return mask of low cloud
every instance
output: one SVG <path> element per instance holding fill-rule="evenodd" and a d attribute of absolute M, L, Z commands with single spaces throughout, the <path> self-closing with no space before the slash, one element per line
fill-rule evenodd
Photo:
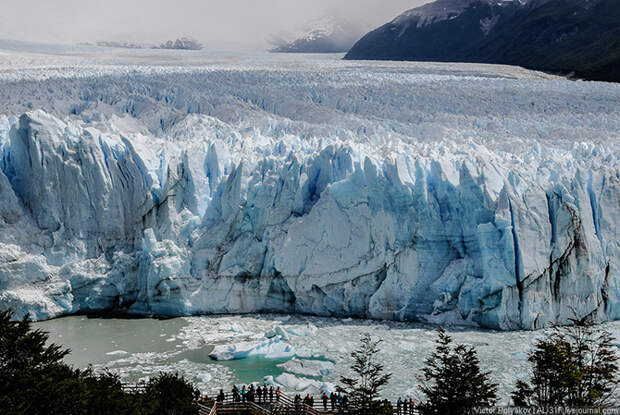
<path fill-rule="evenodd" d="M 328 15 L 336 15 L 366 27 L 376 27 L 406 10 L 424 3 L 429 0 L 195 0 L 108 0 L 104 2 L 96 0 L 32 0 L 25 2 L 11 1 L 3 6 L 3 22 L 0 26 L 0 38 L 68 43 L 91 42 L 101 40 L 156 43 L 186 35 L 194 37 L 209 47 L 262 49 L 267 46 L 271 34 L 296 30 L 308 21 Z"/>

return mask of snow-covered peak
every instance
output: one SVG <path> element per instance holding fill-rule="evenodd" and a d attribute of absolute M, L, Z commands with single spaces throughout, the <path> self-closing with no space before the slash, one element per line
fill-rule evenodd
<path fill-rule="evenodd" d="M 530 0 L 438 0 L 407 11 L 394 19 L 392 23 L 396 25 L 408 25 L 412 18 L 417 18 L 417 27 L 421 27 L 442 21 L 456 18 L 472 5 L 476 3 L 484 3 L 500 5 L 518 4 L 525 5 Z"/>
<path fill-rule="evenodd" d="M 289 33 L 284 33 L 272 36 L 271 43 L 275 46 L 274 51 L 311 51 L 315 52 L 340 50 L 345 51 L 357 40 L 361 37 L 366 28 L 361 25 L 356 25 L 343 19 L 329 15 L 308 22 L 302 29 Z"/>

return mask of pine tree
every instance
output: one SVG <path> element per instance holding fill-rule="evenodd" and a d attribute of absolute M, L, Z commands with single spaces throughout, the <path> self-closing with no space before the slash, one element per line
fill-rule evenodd
<path fill-rule="evenodd" d="M 338 387 L 338 391 L 347 395 L 349 399 L 349 405 L 352 414 L 367 415 L 379 415 L 383 413 L 391 413 L 379 399 L 381 389 L 389 382 L 392 374 L 383 374 L 384 366 L 376 361 L 381 340 L 373 341 L 369 334 L 364 334 L 360 339 L 361 344 L 359 348 L 350 354 L 354 361 L 351 367 L 352 371 L 358 376 L 354 378 L 341 377 L 341 382 L 345 387 Z"/>
<path fill-rule="evenodd" d="M 21 321 L 12 321 L 12 311 L 0 311 L 0 414 L 59 414 L 68 415 L 85 413 L 87 393 L 86 389 L 80 380 L 80 372 L 66 365 L 62 360 L 70 352 L 56 345 L 46 345 L 48 335 L 40 330 L 32 330 L 30 321 L 26 317 Z"/>
<path fill-rule="evenodd" d="M 426 395 L 426 400 L 418 404 L 418 409 L 424 414 L 464 414 L 471 413 L 475 408 L 490 407 L 494 405 L 497 400 L 497 385 L 490 381 L 490 372 L 481 372 L 479 365 L 479 360 L 475 348 L 462 345 L 453 345 L 452 339 L 443 329 L 439 329 L 436 351 L 425 361 L 425 366 L 422 370 L 423 375 L 420 379 L 419 389 Z"/>
<path fill-rule="evenodd" d="M 555 329 L 538 342 L 528 358 L 532 365 L 532 374 L 529 382 L 520 380 L 516 383 L 512 398 L 516 406 L 526 407 L 547 408 L 560 406 L 605 408 L 614 405 L 613 398 L 618 379 L 618 357 L 615 352 L 614 340 L 609 332 L 596 327 L 587 319 L 573 320 L 574 326 Z"/>
<path fill-rule="evenodd" d="M 194 415 L 199 412 L 195 402 L 199 395 L 198 390 L 184 378 L 176 374 L 162 374 L 146 383 L 144 392 L 128 393 L 123 390 L 123 386 L 118 375 L 106 372 L 97 374 L 91 369 L 83 370 L 75 369 L 63 362 L 64 357 L 70 352 L 54 344 L 47 345 L 48 335 L 40 330 L 33 330 L 31 321 L 26 318 L 20 322 L 12 321 L 12 311 L 0 311 L 0 415 L 165 415 L 169 414 L 182 415 Z"/>
<path fill-rule="evenodd" d="M 198 408 L 194 403 L 200 396 L 200 392 L 187 380 L 181 375 L 177 373 L 167 373 L 161 372 L 158 376 L 149 380 L 145 387 L 145 391 L 143 395 L 143 412 L 147 415 L 198 415 Z"/>

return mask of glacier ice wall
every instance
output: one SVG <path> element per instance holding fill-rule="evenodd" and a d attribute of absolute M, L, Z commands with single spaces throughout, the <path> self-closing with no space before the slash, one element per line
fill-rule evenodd
<path fill-rule="evenodd" d="M 211 313 L 281 312 L 462 323 L 502 329 L 537 328 L 590 314 L 600 320 L 620 319 L 619 239 L 617 226 L 620 210 L 620 85 L 523 78 L 523 71 L 484 66 L 452 71 L 429 65 L 316 63 L 278 70 L 259 66 L 224 68 L 142 68 L 78 67 L 62 75 L 40 76 L 46 69 L 32 69 L 30 79 L 2 79 L 0 115 L 0 297 L 3 305 L 40 319 L 71 313 L 111 310 L 130 313 L 176 315 Z"/>

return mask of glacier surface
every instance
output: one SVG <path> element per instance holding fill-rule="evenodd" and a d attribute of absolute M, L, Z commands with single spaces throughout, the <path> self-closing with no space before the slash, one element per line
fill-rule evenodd
<path fill-rule="evenodd" d="M 534 329 L 590 314 L 601 321 L 620 319 L 619 242 L 617 225 L 620 207 L 620 85 L 570 81 L 516 68 L 489 65 L 343 62 L 335 58 L 210 54 L 206 52 L 119 52 L 15 51 L 5 45 L 0 54 L 0 219 L 0 298 L 2 305 L 41 320 L 65 314 L 111 310 L 146 315 L 276 312 L 467 324 L 500 329 Z"/>

